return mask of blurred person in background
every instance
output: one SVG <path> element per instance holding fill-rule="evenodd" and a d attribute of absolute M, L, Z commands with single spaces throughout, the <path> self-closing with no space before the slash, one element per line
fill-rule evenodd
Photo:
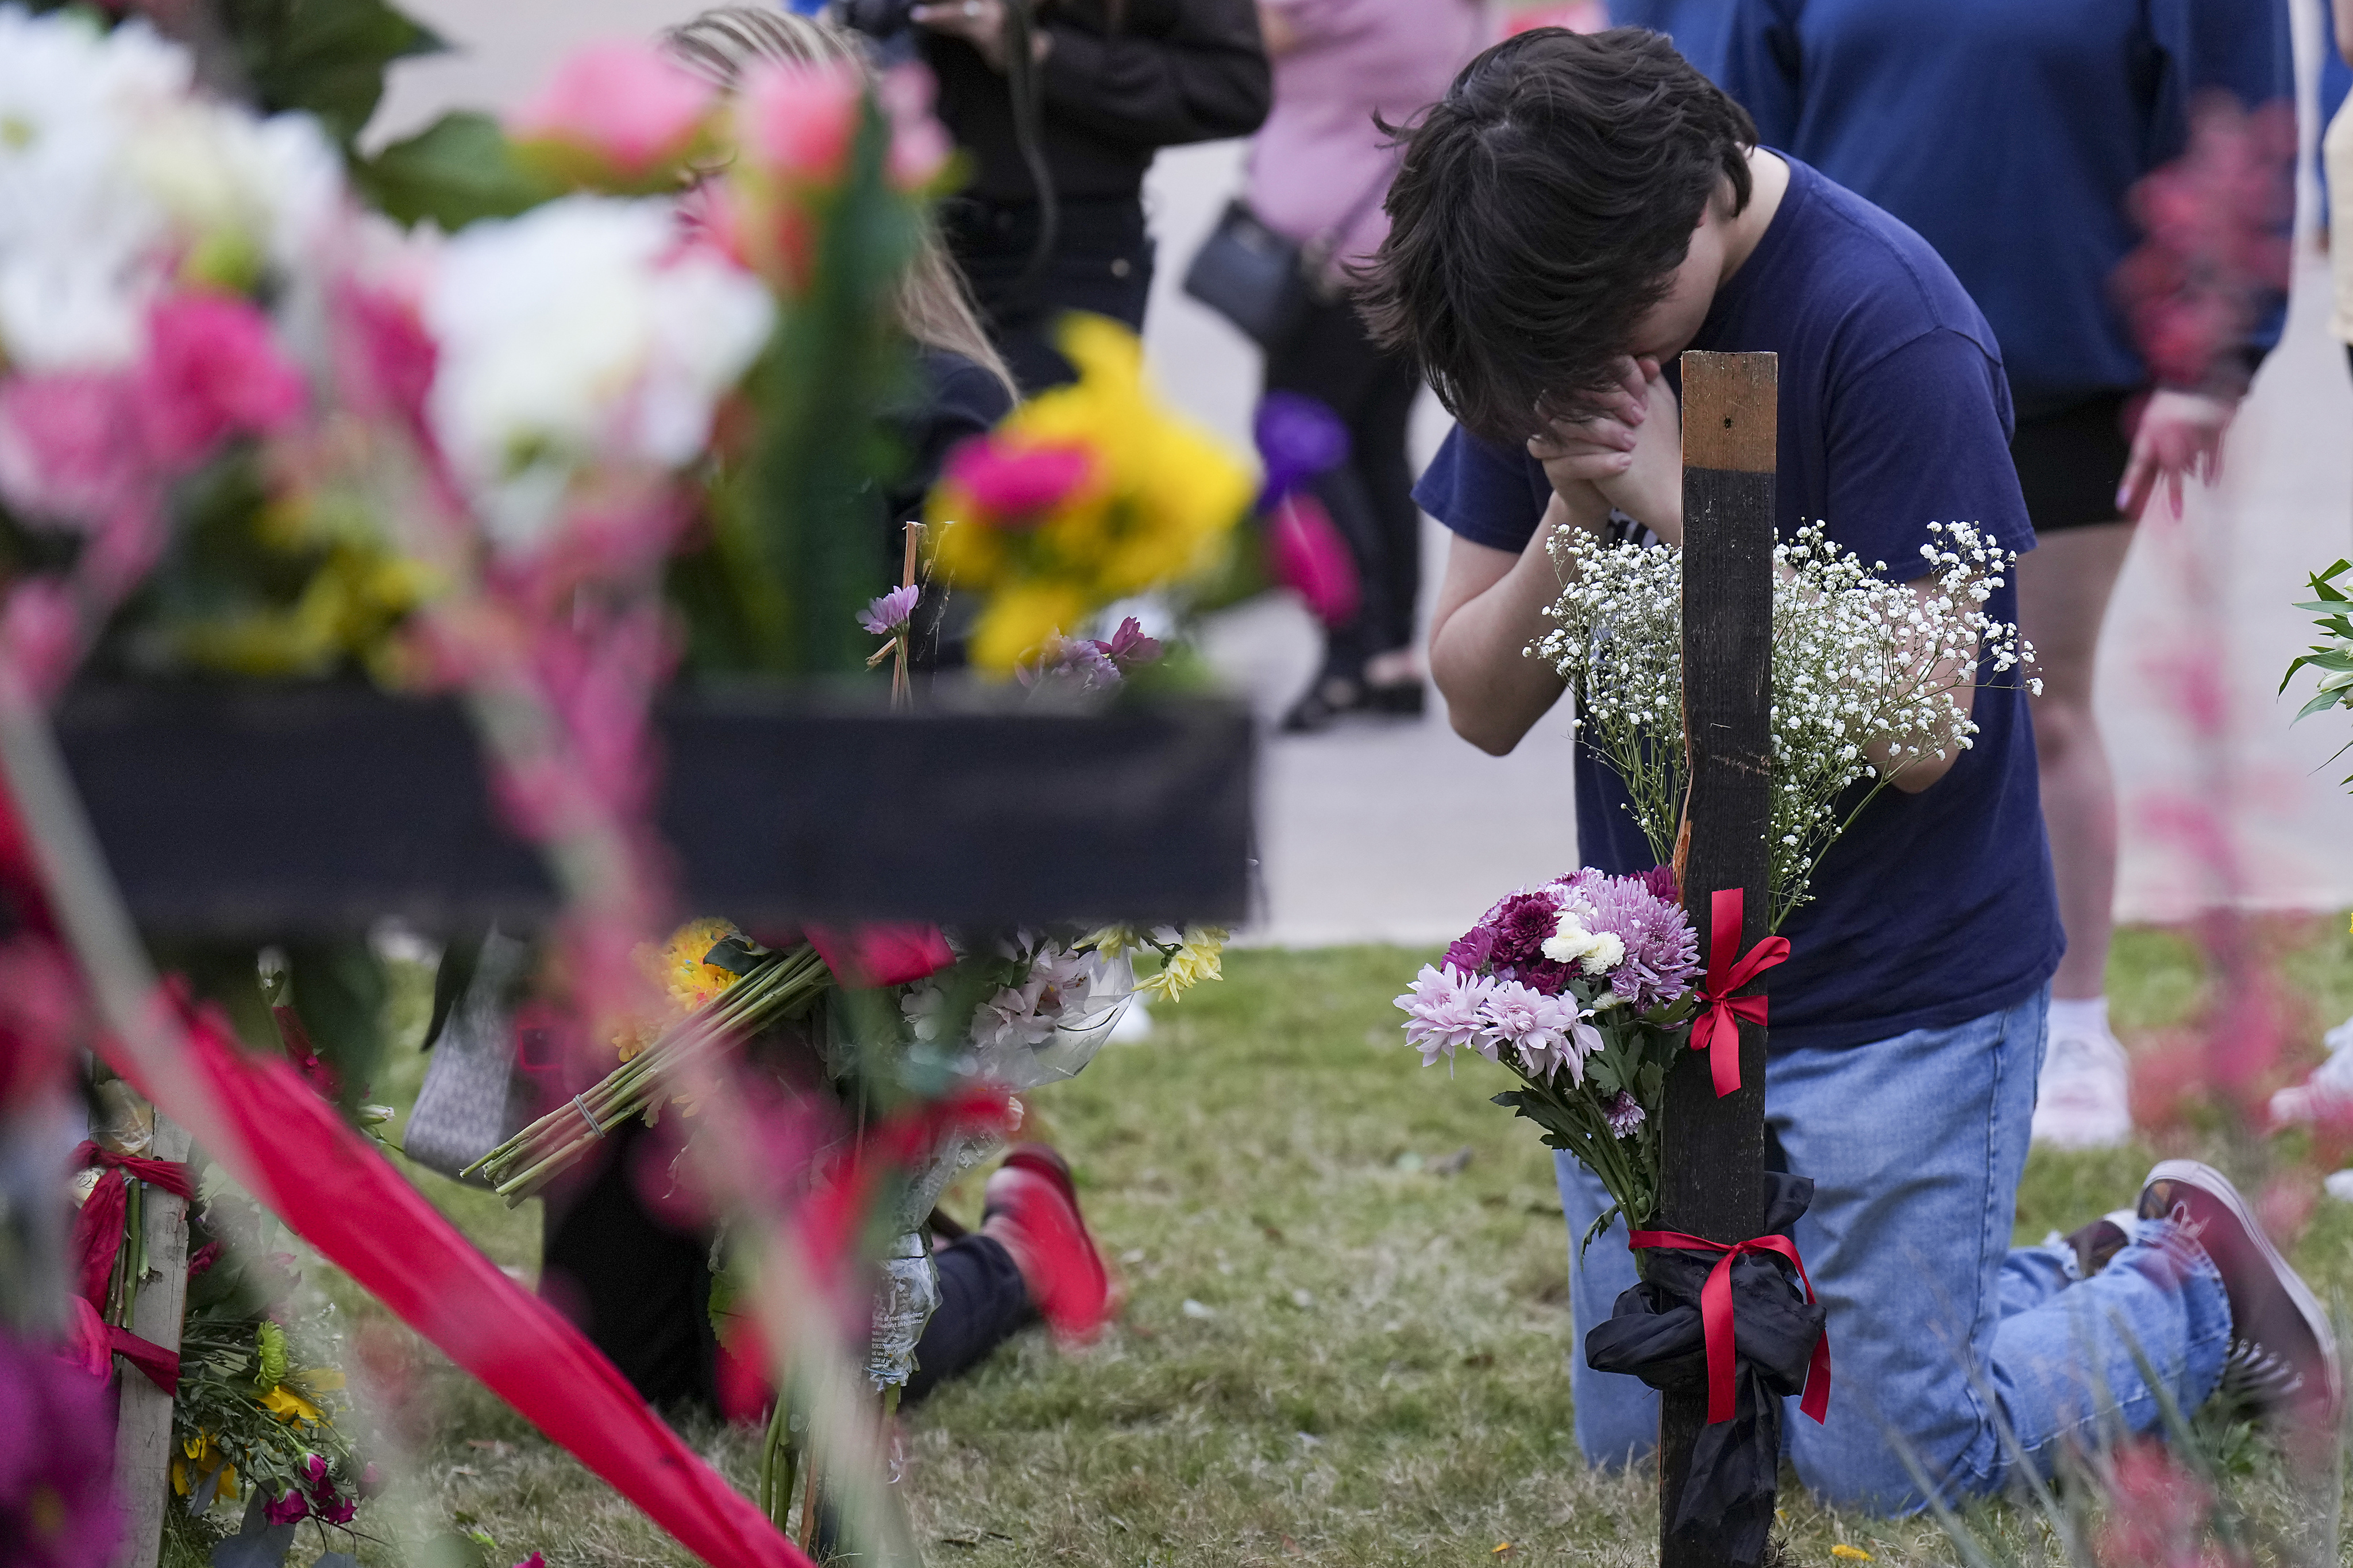
<path fill-rule="evenodd" d="M 2019 564 L 2020 625 L 2035 649 L 2042 690 L 2031 702 L 2041 787 L 2068 950 L 2054 978 L 2034 1137 L 2063 1147 L 2114 1146 L 2130 1136 L 2127 1060 L 2108 1023 L 2105 982 L 2112 928 L 2117 830 L 2115 783 L 2093 710 L 2093 670 L 2102 621 L 2142 510 L 2158 489 L 2214 474 L 2223 437 L 2257 363 L 2276 341 L 2283 312 L 2274 309 L 2222 372 L 2199 385 L 2157 386 L 2112 293 L 2111 276 L 2141 237 L 2126 205 L 2134 184 L 2185 151 L 2195 101 L 2219 90 L 2250 110 L 2293 94 L 2286 0 L 2201 0 L 2195 5 L 2146 5 L 2139 0 L 1735 0 L 1718 81 L 1752 113 L 1763 143 L 1792 154 L 1905 222 L 1940 252 L 1989 321 L 2000 343 L 2017 418 L 2011 447 L 2037 542 Z"/>
<path fill-rule="evenodd" d="M 543 1287 L 650 1404 L 716 1410 L 720 1405 L 719 1344 L 712 1318 L 711 1237 L 697 1217 L 659 1198 L 670 1185 L 670 1148 L 652 1127 L 632 1120 L 584 1164 L 549 1190 L 543 1213 Z M 969 1234 L 944 1225 L 935 1254 L 943 1298 L 917 1348 L 921 1370 L 910 1391 L 914 1396 L 987 1357 L 1001 1342 L 1042 1317 L 1066 1331 L 1082 1333 L 1106 1311 L 1107 1276 L 1080 1212 L 1067 1165 L 1050 1149 L 1022 1144 L 987 1183 L 982 1226 Z M 991 427 L 1017 401 L 1013 384 L 936 233 L 926 227 L 899 295 L 899 325 L 917 348 L 919 390 L 891 419 L 909 458 L 905 474 L 879 502 L 891 574 L 899 572 L 901 521 L 914 516 L 954 442 Z M 708 10 L 661 37 L 670 58 L 725 90 L 759 62 L 870 64 L 858 37 L 809 16 L 747 5 Z M 527 1063 L 555 1058 L 533 1005 L 501 996 L 492 1008 Z M 446 969 L 445 986 L 466 984 L 465 970 Z"/>
<path fill-rule="evenodd" d="M 1287 731 L 1320 731 L 1351 709 L 1416 716 L 1423 710 L 1426 686 L 1413 646 L 1419 579 L 1419 514 L 1414 501 L 1406 433 L 1421 381 L 1409 358 L 1375 346 L 1344 291 L 1348 268 L 1372 256 L 1388 228 L 1381 204 L 1398 157 L 1382 125 L 1402 125 L 1443 94 L 1456 69 L 1483 42 L 1484 15 L 1479 0 L 1260 0 L 1260 28 L 1273 65 L 1274 107 L 1252 145 L 1246 201 L 1261 222 L 1302 245 L 1318 286 L 1297 329 L 1266 355 L 1263 389 L 1310 395 L 1333 410 L 1348 432 L 1348 456 L 1314 480 L 1314 489 L 1355 556 L 1362 596 L 1356 618 L 1327 632 L 1323 668 L 1282 722 Z"/>
<path fill-rule="evenodd" d="M 1074 378 L 1052 341 L 1057 318 L 1075 310 L 1108 316 L 1141 331 L 1155 262 L 1142 196 L 1143 180 L 1159 147 L 1248 135 L 1266 118 L 1271 89 L 1252 0 L 940 0 L 913 6 L 922 58 L 939 79 L 938 113 L 971 162 L 971 184 L 942 208 L 947 243 L 975 291 L 988 329 L 1026 393 Z M 1035 92 L 1036 135 L 1027 149 L 1018 130 Z M 1007 39 L 1028 37 L 1030 60 L 1011 58 Z M 1017 17 L 1009 5 L 1035 5 Z"/>
<path fill-rule="evenodd" d="M 987 432 L 1009 413 L 1019 396 L 1011 372 L 979 320 L 971 293 L 935 226 L 927 223 L 918 237 L 915 257 L 900 284 L 896 304 L 900 325 L 917 351 L 915 391 L 892 414 L 891 426 L 907 459 L 900 478 L 878 498 L 877 537 L 885 582 L 897 583 L 902 570 L 905 522 L 918 518 L 951 448 L 964 439 Z M 663 34 L 663 47 L 675 61 L 723 90 L 733 89 L 742 71 L 757 61 L 819 64 L 849 59 L 869 68 L 868 47 L 857 35 L 818 17 L 747 5 L 710 9 Z M 950 639 L 943 648 L 940 595 L 927 595 L 917 611 L 915 649 L 924 668 L 961 659 L 960 645 Z"/>

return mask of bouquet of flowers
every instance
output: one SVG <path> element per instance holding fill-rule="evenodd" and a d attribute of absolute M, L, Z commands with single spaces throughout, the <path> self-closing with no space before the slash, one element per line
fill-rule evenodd
<path fill-rule="evenodd" d="M 1672 1054 L 1687 1041 L 1699 963 L 1696 936 L 1676 897 L 1672 872 L 1662 865 L 1637 877 L 1612 877 L 1589 868 L 1504 898 L 1449 948 L 1440 965 L 1426 965 L 1397 1005 L 1407 1014 L 1406 1035 L 1428 1066 L 1466 1049 L 1511 1068 L 1524 1086 L 1493 1098 L 1543 1128 L 1546 1145 L 1575 1154 L 1602 1182 L 1613 1203 L 1584 1237 L 1588 1244 L 1620 1213 L 1637 1230 L 1651 1222 L 1659 1185 L 1658 1118 Z"/>
<path fill-rule="evenodd" d="M 1936 540 L 1920 550 L 1929 568 L 1926 593 L 1883 579 L 1884 563 L 1866 563 L 1829 539 L 1819 522 L 1776 546 L 1772 633 L 1772 801 L 1767 930 L 1776 930 L 1806 897 L 1807 880 L 1825 852 L 1884 788 L 1910 766 L 1969 746 L 1978 727 L 1957 698 L 1986 674 L 2008 673 L 2033 658 L 2014 624 L 1994 621 L 1984 606 L 2017 560 L 1967 523 L 1930 523 Z M 1683 710 L 1681 552 L 1661 544 L 1602 543 L 1566 530 L 1548 545 L 1566 582 L 1548 615 L 1557 625 L 1530 649 L 1563 675 L 1575 697 L 1581 737 L 1625 783 L 1636 818 L 1661 862 L 1673 860 L 1687 778 Z"/>
<path fill-rule="evenodd" d="M 343 1373 L 333 1365 L 334 1329 L 331 1309 L 301 1310 L 300 1283 L 284 1255 L 263 1251 L 264 1215 L 248 1201 L 222 1193 L 206 1199 L 192 1218 L 187 1314 L 182 1331 L 179 1390 L 174 1405 L 173 1489 L 199 1516 L 216 1500 L 234 1500 L 241 1485 L 258 1489 L 268 1521 L 283 1525 L 310 1518 L 350 1535 L 361 1502 L 375 1488 L 375 1471 L 358 1460 L 336 1420 L 348 1406 Z"/>

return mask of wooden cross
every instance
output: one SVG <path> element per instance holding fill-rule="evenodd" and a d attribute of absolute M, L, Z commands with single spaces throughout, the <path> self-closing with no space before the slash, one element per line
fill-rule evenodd
<path fill-rule="evenodd" d="M 1744 889 L 1743 953 L 1767 931 L 1771 616 L 1777 450 L 1777 355 L 1691 352 L 1682 355 L 1683 430 L 1684 711 L 1690 780 L 1679 858 L 1686 910 L 1705 948 L 1715 890 Z M 1763 1231 L 1765 1028 L 1741 1026 L 1740 1089 L 1719 1100 L 1704 1052 L 1683 1051 L 1668 1079 L 1661 1131 L 1662 1173 L 1655 1226 L 1730 1244 L 1755 1237 Z M 1662 1568 L 1718 1568 L 1721 1558 L 1670 1533 L 1696 1439 L 1706 1422 L 1707 1392 L 1699 1386 L 1662 1394 L 1659 1442 Z"/>

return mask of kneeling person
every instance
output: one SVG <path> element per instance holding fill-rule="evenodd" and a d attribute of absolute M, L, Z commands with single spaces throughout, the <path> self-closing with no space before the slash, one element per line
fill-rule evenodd
<path fill-rule="evenodd" d="M 1561 697 L 1558 676 L 1525 655 L 1561 583 L 1545 545 L 1560 530 L 1682 536 L 1676 354 L 1686 349 L 1778 354 L 1778 531 L 1823 519 L 1834 541 L 1902 581 L 1925 577 L 1931 521 L 1974 522 L 1990 544 L 2022 552 L 2034 545 L 2008 447 L 2012 416 L 1998 344 L 1938 255 L 1902 224 L 1797 161 L 1757 146 L 1748 116 L 1652 33 L 1628 28 L 1589 37 L 1538 29 L 1486 51 L 1411 131 L 1362 302 L 1377 333 L 1414 354 L 1459 421 L 1416 495 L 1455 534 L 1433 616 L 1430 665 L 1459 732 L 1491 752 L 1506 752 Z M 2111 1400 L 2136 1429 L 2156 1426 L 2159 1404 L 2131 1347 L 2185 1409 L 2231 1377 L 2272 1406 L 2333 1409 L 2339 1376 L 2327 1321 L 2222 1178 L 2203 1168 L 2161 1167 L 2100 1249 L 2010 1249 L 2052 974 L 2063 950 L 2024 691 L 2008 676 L 1960 694 L 1979 728 L 1971 749 L 1913 763 L 1818 864 L 1809 901 L 1784 924 L 1793 954 L 1775 973 L 1766 1118 L 1782 1163 L 1817 1184 L 1796 1237 L 1828 1310 L 1838 1369 L 1828 1424 L 1790 1423 L 1792 1457 L 1809 1486 L 1838 1503 L 1901 1510 L 1921 1506 L 1905 1450 L 1950 1497 L 1996 1492 L 2011 1478 L 2005 1423 L 2038 1468 L 2092 1434 Z M 1592 1372 L 1576 1368 L 1576 1428 L 1590 1458 L 1618 1463 L 1655 1440 L 1655 1395 L 1631 1378 Z M 1617 875 L 1646 869 L 1651 856 L 1615 777 L 1580 743 L 1574 766 L 1581 858 Z M 1597 1246 L 1572 1277 L 1579 1328 L 1599 1321 L 1635 1276 L 1629 1253 Z M 1566 1155 L 1558 1176 L 1572 1237 L 1607 1206 L 1599 1186 Z M 1998 621 L 2016 620 L 2015 586 L 2000 582 L 1986 609 Z"/>

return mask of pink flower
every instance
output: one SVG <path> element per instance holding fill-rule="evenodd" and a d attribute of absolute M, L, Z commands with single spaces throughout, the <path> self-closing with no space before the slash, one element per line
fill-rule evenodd
<path fill-rule="evenodd" d="M 1157 661 L 1163 650 L 1160 641 L 1145 634 L 1137 617 L 1125 616 L 1108 641 L 1096 641 L 1096 647 L 1122 671 Z"/>
<path fill-rule="evenodd" d="M 132 378 L 121 374 L 67 372 L 0 378 L 0 496 L 29 520 L 50 520 L 89 525 L 118 511 L 152 490 L 150 466 L 134 413 L 136 395 Z"/>
<path fill-rule="evenodd" d="M 945 168 L 953 152 L 952 139 L 932 110 L 937 83 L 929 68 L 914 61 L 894 67 L 881 77 L 878 97 L 892 127 L 892 142 L 886 168 L 892 184 L 904 191 L 917 191 L 931 184 Z"/>
<path fill-rule="evenodd" d="M 542 1552 L 535 1551 L 525 1559 L 514 1564 L 512 1568 L 547 1568 Z"/>
<path fill-rule="evenodd" d="M 1582 1022 L 1575 997 L 1550 995 L 1514 981 L 1498 982 L 1482 1007 L 1481 1016 L 1493 1038 L 1514 1048 L 1524 1070 L 1538 1082 L 1549 1078 L 1562 1065 L 1569 1066 L 1574 1079 L 1580 1083 L 1582 1057 L 1600 1044 L 1598 1031 Z"/>
<path fill-rule="evenodd" d="M 307 1516 L 310 1510 L 308 1502 L 299 1491 L 290 1490 L 266 1505 L 264 1510 L 266 1518 L 270 1524 L 291 1524 L 299 1521 Z"/>
<path fill-rule="evenodd" d="M 744 146 L 758 164 L 798 181 L 827 184 L 841 178 L 857 132 L 866 88 L 860 70 L 849 61 L 820 65 L 763 63 L 745 73 L 739 97 L 738 127 Z"/>
<path fill-rule="evenodd" d="M 860 627 L 876 636 L 890 636 L 904 628 L 913 615 L 920 597 L 920 589 L 913 584 L 901 587 L 872 599 L 859 617 Z"/>
<path fill-rule="evenodd" d="M 565 58 L 543 89 L 512 116 L 507 128 L 518 140 L 555 142 L 584 148 L 624 175 L 638 176 L 680 158 L 691 147 L 716 92 L 712 87 L 678 66 L 651 45 L 626 39 L 586 44 Z"/>
<path fill-rule="evenodd" d="M 1278 583 L 1300 594 L 1313 614 L 1327 627 L 1340 627 L 1354 620 L 1361 605 L 1361 586 L 1353 555 L 1321 501 L 1310 493 L 1295 492 L 1278 501 L 1266 531 L 1269 570 Z"/>
<path fill-rule="evenodd" d="M 313 1489 L 327 1480 L 329 1467 L 323 1457 L 314 1453 L 307 1454 L 300 1470 Z"/>
<path fill-rule="evenodd" d="M 1496 988 L 1495 981 L 1467 974 L 1451 965 L 1441 968 L 1425 965 L 1406 994 L 1396 998 L 1394 1004 L 1408 1014 L 1406 1030 L 1408 1044 L 1420 1051 L 1424 1066 L 1434 1065 L 1440 1055 L 1451 1057 L 1457 1049 L 1469 1048 L 1493 1059 L 1496 1047 L 1483 1007 Z"/>
<path fill-rule="evenodd" d="M 169 468 L 192 468 L 231 435 L 268 433 L 283 426 L 301 412 L 305 390 L 300 373 L 280 354 L 263 312 L 240 297 L 190 289 L 160 301 L 150 313 L 148 353 L 139 374 L 137 393 L 143 432 L 154 458 Z"/>
<path fill-rule="evenodd" d="M 951 455 L 944 468 L 947 479 L 979 509 L 982 515 L 971 521 L 996 527 L 1028 527 L 1083 486 L 1092 475 L 1096 459 L 1089 448 L 1077 445 L 1019 446 L 982 437 L 966 441 Z"/>
<path fill-rule="evenodd" d="M 319 1517 L 327 1523 L 347 1526 L 356 1514 L 357 1503 L 355 1499 L 339 1496 L 330 1491 L 327 1496 L 317 1500 L 316 1509 Z"/>
<path fill-rule="evenodd" d="M 26 695 L 45 699 L 60 689 L 79 661 L 80 645 L 79 616 L 71 589 L 55 577 L 28 577 L 11 586 L 0 609 L 0 647 L 5 647 L 6 665 L 32 689 Z"/>

